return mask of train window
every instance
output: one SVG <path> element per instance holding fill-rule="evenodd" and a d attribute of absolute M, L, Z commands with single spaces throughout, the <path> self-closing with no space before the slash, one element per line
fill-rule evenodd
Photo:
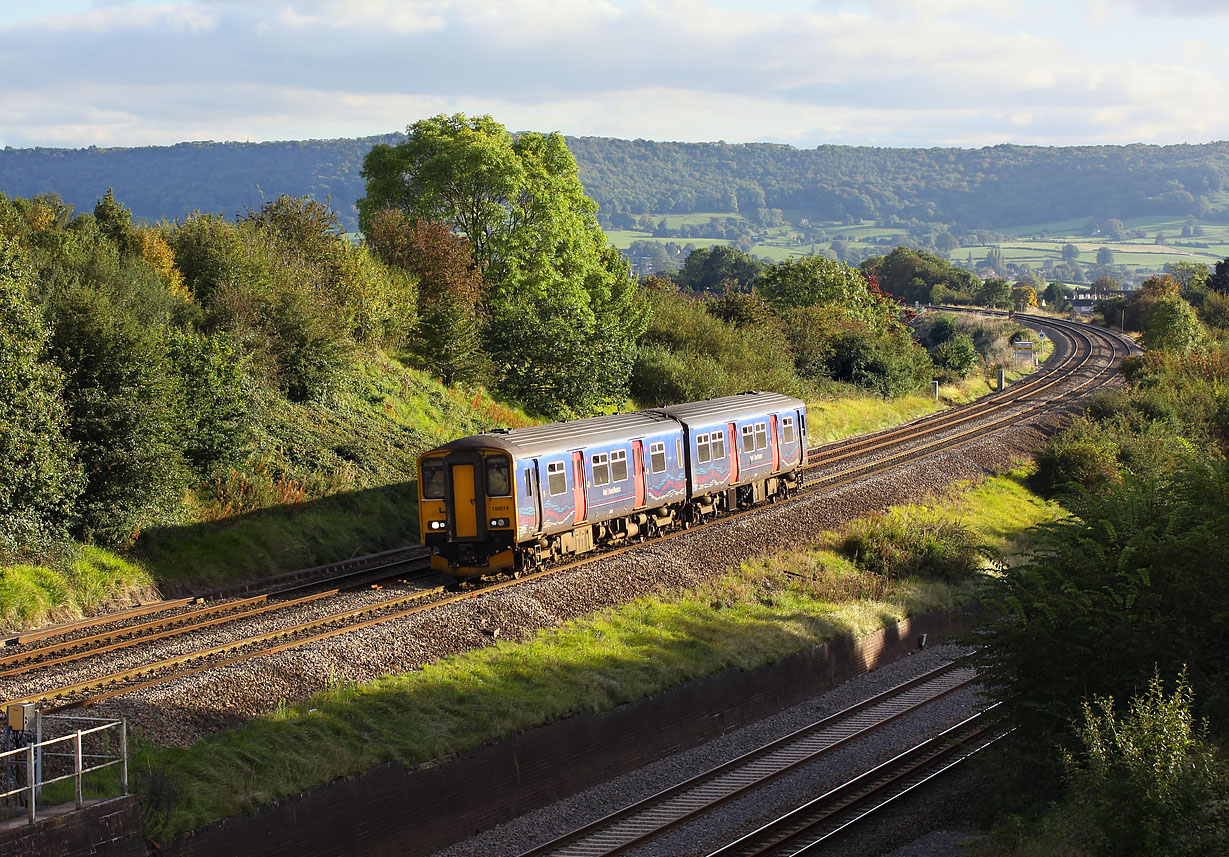
<path fill-rule="evenodd" d="M 709 438 L 709 434 L 699 434 L 696 438 L 698 458 L 698 463 L 705 463 L 709 461 L 711 456 L 710 451 Z"/>
<path fill-rule="evenodd" d="M 547 470 L 548 476 L 548 493 L 553 496 L 565 493 L 566 489 L 566 482 L 565 463 L 562 461 L 556 461 L 548 464 Z"/>
<path fill-rule="evenodd" d="M 614 450 L 610 456 L 610 460 L 612 475 L 612 481 L 617 482 L 625 481 L 628 477 L 627 458 L 627 454 L 626 450 Z"/>
<path fill-rule="evenodd" d="M 424 498 L 431 499 L 444 499 L 446 490 L 446 475 L 444 461 L 440 458 L 426 460 L 422 461 L 422 493 Z"/>
<path fill-rule="evenodd" d="M 753 452 L 755 448 L 754 433 L 754 428 L 750 425 L 741 426 L 741 444 L 742 452 L 747 453 Z"/>
<path fill-rule="evenodd" d="M 650 468 L 651 472 L 656 473 L 662 472 L 666 469 L 665 446 L 664 442 L 654 442 L 650 444 Z"/>
<path fill-rule="evenodd" d="M 595 453 L 592 457 L 592 464 L 593 486 L 599 486 L 604 485 L 610 482 L 610 467 L 608 461 L 608 455 L 605 453 Z"/>
<path fill-rule="evenodd" d="M 722 431 L 714 432 L 711 437 L 711 456 L 713 460 L 720 460 L 725 458 L 725 434 L 723 429 Z"/>
<path fill-rule="evenodd" d="M 755 426 L 755 449 L 762 449 L 768 447 L 766 423 L 757 423 Z"/>
<path fill-rule="evenodd" d="M 681 438 L 676 438 L 676 459 L 681 468 L 683 462 L 682 445 Z"/>
<path fill-rule="evenodd" d="M 526 469 L 524 472 L 524 493 L 527 498 L 532 498 L 534 495 L 532 473 L 532 469 Z"/>
<path fill-rule="evenodd" d="M 486 483 L 488 496 L 507 496 L 511 494 L 512 488 L 509 457 L 503 455 L 492 455 L 486 457 L 485 463 L 486 471 Z"/>
<path fill-rule="evenodd" d="M 783 439 L 785 443 L 790 444 L 794 443 L 795 439 L 794 417 L 784 417 L 782 420 L 782 427 Z"/>

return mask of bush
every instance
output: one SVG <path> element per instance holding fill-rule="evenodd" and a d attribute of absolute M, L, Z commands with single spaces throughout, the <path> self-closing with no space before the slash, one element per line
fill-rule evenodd
<path fill-rule="evenodd" d="M 876 515 L 853 522 L 846 530 L 838 549 L 863 570 L 897 579 L 915 575 L 950 582 L 956 582 L 977 572 L 985 560 L 997 556 L 993 550 L 979 543 L 971 530 L 957 522 L 927 514 L 916 514 L 907 516 Z"/>
<path fill-rule="evenodd" d="M 1079 736 L 1082 746 L 1080 755 L 1067 757 L 1069 797 L 1088 854 L 1108 857 L 1214 854 L 1229 840 L 1229 817 L 1215 818 L 1215 803 L 1229 779 L 1195 728 L 1191 689 L 1181 674 L 1171 695 L 1165 695 L 1160 677 L 1154 676 L 1145 692 L 1131 699 L 1123 716 L 1116 715 L 1112 698 L 1100 697 L 1084 705 Z"/>
<path fill-rule="evenodd" d="M 1037 469 L 1031 481 L 1034 489 L 1044 496 L 1049 497 L 1080 490 L 1095 492 L 1121 480 L 1117 445 L 1101 426 L 1082 416 L 1076 419 L 1068 429 L 1049 441 L 1036 456 Z"/>

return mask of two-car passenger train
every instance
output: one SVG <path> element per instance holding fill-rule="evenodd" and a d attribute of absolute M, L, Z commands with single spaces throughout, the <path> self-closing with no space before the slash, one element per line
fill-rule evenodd
<path fill-rule="evenodd" d="M 806 447 L 806 417 L 804 401 L 772 392 L 748 392 L 729 397 L 519 429 L 500 429 L 454 441 L 424 454 L 419 461 L 420 524 L 423 544 L 432 550 L 432 567 L 458 577 L 521 572 L 566 556 L 585 553 L 601 545 L 649 537 L 674 526 L 689 526 L 721 513 L 788 496 L 797 489 Z"/>

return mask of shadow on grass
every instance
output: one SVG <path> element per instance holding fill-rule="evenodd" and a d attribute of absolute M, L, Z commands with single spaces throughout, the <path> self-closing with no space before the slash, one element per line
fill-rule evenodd
<path fill-rule="evenodd" d="M 142 533 L 133 553 L 147 566 L 165 597 L 194 593 L 212 587 L 247 581 L 418 542 L 417 482 L 409 481 L 339 494 L 307 502 L 249 513 L 219 521 L 180 526 L 155 527 Z"/>
<path fill-rule="evenodd" d="M 549 631 L 523 643 L 507 642 L 454 655 L 411 672 L 359 685 L 348 682 L 237 729 L 209 735 L 191 748 L 151 749 L 142 764 L 167 771 L 174 778 L 179 797 L 170 826 L 179 832 L 392 760 L 411 767 L 570 715 L 605 711 L 728 668 L 753 669 L 845 633 L 865 634 L 900 618 L 887 604 L 862 605 L 846 611 L 815 602 L 784 605 L 778 612 L 753 603 L 719 609 L 698 598 L 665 604 L 642 601 Z"/>

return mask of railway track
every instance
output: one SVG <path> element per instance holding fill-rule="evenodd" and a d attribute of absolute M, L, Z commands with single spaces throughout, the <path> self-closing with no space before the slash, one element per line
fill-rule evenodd
<path fill-rule="evenodd" d="M 976 672 L 948 663 L 906 682 L 687 780 L 523 853 L 519 857 L 609 857 L 649 844 L 676 828 L 698 820 L 721 805 L 769 785 L 781 777 L 832 752 L 857 741 L 977 681 Z"/>
<path fill-rule="evenodd" d="M 277 591 L 208 606 L 184 600 L 164 603 L 166 616 L 156 618 L 144 609 L 59 629 L 63 640 L 33 647 L 33 643 L 49 639 L 55 628 L 9 639 L 13 651 L 0 656 L 0 698 L 20 688 L 9 702 L 49 703 L 59 708 L 88 704 L 192 674 L 290 649 L 538 579 L 637 548 L 636 543 L 525 575 L 520 579 L 451 594 L 442 586 L 427 587 L 355 607 L 328 609 L 329 601 L 349 582 L 397 570 L 407 580 L 425 566 L 425 551 L 421 548 L 353 560 L 325 582 L 318 579 L 320 568 L 275 579 Z M 821 492 L 1004 431 L 1036 412 L 1061 405 L 1112 380 L 1116 360 L 1130 351 L 1122 340 L 1079 324 L 1042 318 L 1034 320 L 1062 337 L 1065 344 L 1057 364 L 982 401 L 844 444 L 823 447 L 808 453 L 807 480 L 800 494 Z M 104 668 L 85 678 L 72 674 L 72 666 L 123 653 L 135 656 L 140 648 L 174 641 L 174 652 L 120 668 Z M 284 625 L 257 633 L 242 633 L 242 626 L 251 619 L 286 615 Z M 662 536 L 657 542 L 679 537 L 698 529 L 761 511 L 754 508 Z M 188 635 L 233 630 L 229 639 L 193 648 Z M 320 608 L 324 612 L 304 621 L 293 618 L 296 610 Z M 295 592 L 323 586 L 323 590 L 289 598 Z M 236 590 L 217 594 L 235 596 Z"/>
<path fill-rule="evenodd" d="M 710 853 L 706 857 L 786 857 L 819 853 L 823 845 L 836 836 L 847 832 L 866 819 L 985 749 L 1009 732 L 1008 728 L 996 720 L 996 702 L 933 737 L 917 744 L 886 762 L 849 780 L 826 793 L 788 812 L 746 835 Z"/>

